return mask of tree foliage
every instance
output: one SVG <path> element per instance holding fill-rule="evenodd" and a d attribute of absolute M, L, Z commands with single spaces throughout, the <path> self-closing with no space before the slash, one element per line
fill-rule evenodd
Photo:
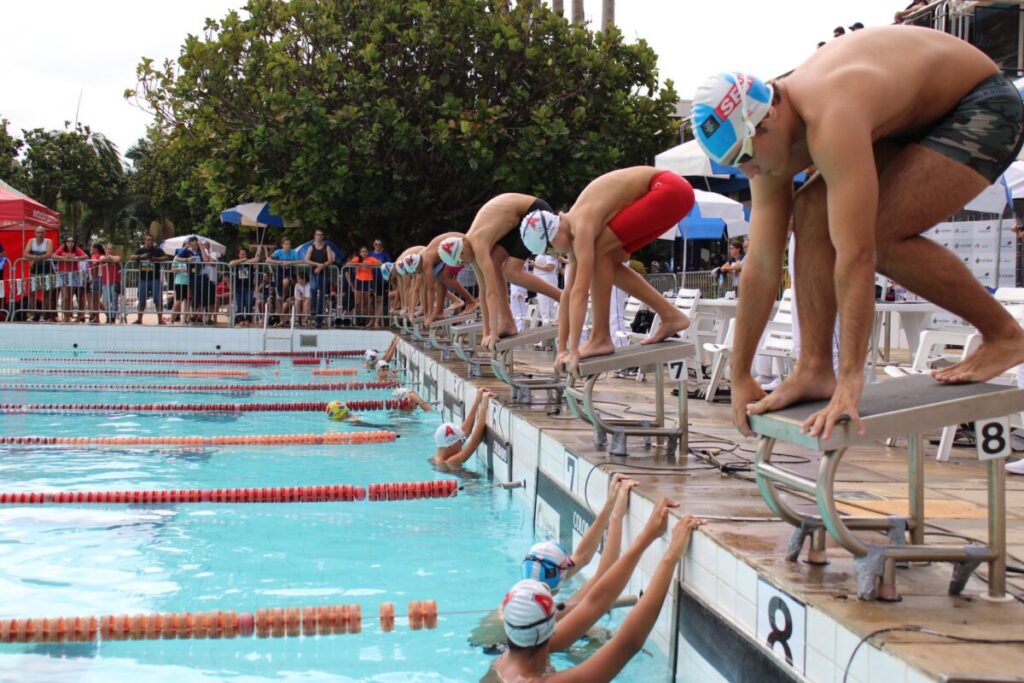
<path fill-rule="evenodd" d="M 269 200 L 276 212 L 304 222 L 303 234 L 320 225 L 347 246 L 381 234 L 397 247 L 451 229 L 466 229 L 480 204 L 506 190 L 536 194 L 564 207 L 593 178 L 612 169 L 650 162 L 654 154 L 678 138 L 678 125 L 672 118 L 677 97 L 670 81 L 659 89 L 655 52 L 643 41 L 627 45 L 616 28 L 597 33 L 572 25 L 536 0 L 523 0 L 506 11 L 506 3 L 481 0 L 291 0 L 251 0 L 244 16 L 232 11 L 220 21 L 208 20 L 202 36 L 187 36 L 179 60 L 159 66 L 147 59 L 138 66 L 138 88 L 125 94 L 146 104 L 155 114 L 148 164 L 160 172 L 147 187 L 167 208 L 200 220 L 205 215 L 209 231 L 217 235 L 217 211 L 244 201 Z"/>
<path fill-rule="evenodd" d="M 94 132 L 87 126 L 79 124 L 72 128 L 68 125 L 62 130 L 47 130 L 39 128 L 24 132 L 25 151 L 23 165 L 28 177 L 26 192 L 38 201 L 61 212 L 63 229 L 81 242 L 87 242 L 93 235 L 112 228 L 118 221 L 123 205 L 126 186 L 125 173 L 117 147 L 102 134 Z"/>
<path fill-rule="evenodd" d="M 9 120 L 0 117 L 0 179 L 16 188 L 22 188 L 25 180 L 24 171 L 19 160 L 20 151 L 24 145 L 23 141 L 11 135 L 8 131 Z"/>

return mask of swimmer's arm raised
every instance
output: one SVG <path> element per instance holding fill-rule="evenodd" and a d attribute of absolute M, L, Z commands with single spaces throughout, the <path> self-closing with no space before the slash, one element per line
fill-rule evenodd
<path fill-rule="evenodd" d="M 444 462 L 449 465 L 461 465 L 473 455 L 483 439 L 487 419 L 483 416 L 477 419 L 479 409 L 483 406 L 485 411 L 490 395 L 484 391 L 480 391 L 467 420 L 463 424 L 464 434 L 471 424 L 472 430 L 462 449 L 459 453 Z"/>
<path fill-rule="evenodd" d="M 565 574 L 566 579 L 577 573 L 591 562 L 612 516 L 612 511 L 616 506 L 620 489 L 620 475 L 614 475 L 614 481 L 610 489 L 605 503 L 575 549 L 572 555 L 574 566 L 567 570 Z"/>

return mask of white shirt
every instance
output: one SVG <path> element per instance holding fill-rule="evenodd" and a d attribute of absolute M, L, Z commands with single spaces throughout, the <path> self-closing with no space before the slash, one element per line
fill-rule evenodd
<path fill-rule="evenodd" d="M 299 300 L 304 299 L 310 298 L 310 286 L 308 283 L 303 285 L 303 284 L 296 283 L 294 290 L 294 298 Z"/>
<path fill-rule="evenodd" d="M 540 265 L 553 265 L 555 269 L 548 271 L 534 268 L 534 274 L 546 282 L 557 285 L 558 279 L 558 260 L 556 256 L 547 254 L 543 254 L 535 257 L 534 262 Z"/>

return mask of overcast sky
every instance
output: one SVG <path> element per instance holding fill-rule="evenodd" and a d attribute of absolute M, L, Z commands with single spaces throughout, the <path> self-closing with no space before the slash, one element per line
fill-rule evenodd
<path fill-rule="evenodd" d="M 144 133 L 150 117 L 122 97 L 124 89 L 135 86 L 135 69 L 143 55 L 159 60 L 177 56 L 186 34 L 201 32 L 205 16 L 220 18 L 231 8 L 241 8 L 245 2 L 228 0 L 93 0 L 87 3 L 70 0 L 27 0 L 4 3 L 3 16 L 7 29 L 0 45 L 0 116 L 11 121 L 11 132 L 39 127 L 59 128 L 78 113 L 78 120 L 107 135 L 125 152 Z M 771 77 L 794 67 L 814 49 L 819 40 L 831 39 L 833 27 L 860 21 L 868 26 L 891 23 L 894 12 L 908 4 L 904 1 L 880 0 L 725 0 L 702 2 L 695 0 L 618 0 L 615 19 L 629 41 L 644 37 L 658 53 L 661 78 L 672 78 L 681 97 L 688 98 L 706 76 L 718 71 L 741 69 Z M 600 21 L 600 0 L 585 0 L 588 16 L 596 27 Z M 572 0 L 565 0 L 567 12 Z"/>

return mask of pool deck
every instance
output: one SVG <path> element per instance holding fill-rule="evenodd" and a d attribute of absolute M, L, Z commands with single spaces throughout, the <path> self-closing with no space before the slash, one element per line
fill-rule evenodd
<path fill-rule="evenodd" d="M 703 463 L 693 456 L 667 458 L 659 452 L 646 452 L 637 438 L 630 441 L 631 457 L 615 457 L 595 448 L 589 426 L 571 417 L 564 405 L 559 416 L 548 415 L 546 406 L 514 406 L 514 412 L 583 460 L 608 472 L 625 471 L 640 482 L 633 493 L 653 502 L 664 495 L 680 502 L 679 514 L 741 518 L 745 521 L 712 521 L 698 532 L 736 558 L 736 568 L 743 565 L 807 605 L 806 679 L 840 681 L 853 647 L 861 637 L 877 629 L 914 625 L 969 638 L 1024 639 L 1024 575 L 1008 573 L 1008 591 L 1019 599 L 1001 604 L 978 598 L 986 585 L 975 576 L 959 598 L 947 594 L 952 566 L 943 562 L 897 570 L 901 603 L 858 601 L 853 557 L 828 538 L 829 565 L 816 566 L 784 559 L 792 527 L 771 517 L 750 472 L 728 477 L 716 469 L 694 469 Z M 891 677 L 882 670 L 892 658 L 870 657 L 862 647 L 850 670 L 850 681 L 979 680 L 1024 681 L 1024 646 L 958 643 L 918 633 L 903 632 L 880 635 L 870 642 L 902 663 Z M 978 539 L 987 539 L 985 467 L 977 460 L 974 449 L 955 448 L 948 462 L 937 462 L 930 446 L 926 456 L 926 517 L 930 525 Z M 852 447 L 845 456 L 836 488 L 850 492 L 846 509 L 883 515 L 908 512 L 905 439 L 896 447 Z M 719 461 L 740 463 L 742 458 L 728 454 L 729 444 L 716 444 L 701 435 L 739 444 L 742 457 L 751 461 L 757 440 L 741 436 L 730 424 L 728 404 L 689 399 L 690 448 L 720 448 Z M 610 376 L 600 382 L 596 398 L 628 408 L 629 415 L 653 414 L 655 384 Z M 1024 566 L 1024 477 L 1007 476 L 1007 540 L 1010 566 Z M 721 590 L 713 573 L 697 580 L 697 597 L 706 605 L 736 619 L 754 597 L 737 589 Z M 815 453 L 782 443 L 775 451 L 809 457 L 807 462 L 785 466 L 812 479 L 818 463 Z M 517 351 L 516 364 L 539 369 L 550 367 L 550 352 Z M 494 378 L 470 380 L 474 386 L 491 389 L 505 405 L 512 400 L 508 387 Z M 441 363 L 452 373 L 467 378 L 464 362 Z M 798 511 L 814 511 L 813 503 L 790 497 Z M 709 573 L 688 558 L 683 572 Z M 440 354 L 417 346 L 420 352 L 440 363 Z M 871 541 L 882 544 L 885 537 L 875 533 Z M 658 469 L 654 472 L 632 469 L 636 466 Z M 985 576 L 984 563 L 978 573 Z"/>

